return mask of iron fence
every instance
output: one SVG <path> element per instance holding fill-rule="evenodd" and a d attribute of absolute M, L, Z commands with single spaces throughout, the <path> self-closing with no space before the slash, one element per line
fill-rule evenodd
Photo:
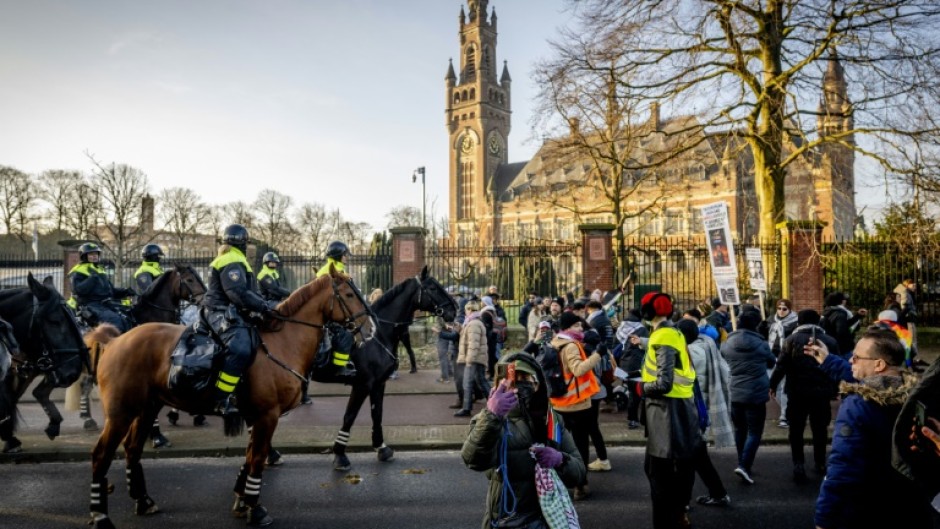
<path fill-rule="evenodd" d="M 47 255 L 40 255 L 38 259 L 30 252 L 11 254 L 0 254 L 0 289 L 27 287 L 27 275 L 31 272 L 36 280 L 41 281 L 46 277 L 51 277 L 57 289 L 62 292 L 64 277 L 62 255 L 58 252 Z"/>

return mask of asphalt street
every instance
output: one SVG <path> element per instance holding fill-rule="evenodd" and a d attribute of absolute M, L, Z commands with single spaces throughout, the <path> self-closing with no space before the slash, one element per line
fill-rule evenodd
<path fill-rule="evenodd" d="M 286 465 L 265 471 L 261 500 L 275 518 L 273 528 L 388 529 L 442 529 L 479 527 L 486 488 L 485 476 L 464 468 L 457 451 L 427 452 L 399 452 L 392 463 L 379 463 L 371 453 L 352 453 L 353 471 L 346 473 L 334 472 L 329 455 L 299 454 L 286 456 Z M 124 461 L 116 460 L 108 476 L 116 489 L 110 500 L 112 517 L 118 528 L 153 529 L 201 527 L 206 528 L 242 527 L 244 522 L 229 515 L 232 499 L 231 487 L 241 460 L 234 457 L 144 460 L 149 491 L 163 511 L 150 517 L 135 517 L 123 483 Z M 730 508 L 692 506 L 691 517 L 695 528 L 790 529 L 811 527 L 819 480 L 798 486 L 790 480 L 789 452 L 785 447 L 761 447 L 754 469 L 755 485 L 744 485 L 733 474 L 734 450 L 724 449 L 711 454 L 733 500 Z M 0 525 L 7 529 L 52 529 L 85 527 L 87 520 L 89 463 L 0 464 Z M 641 529 L 651 527 L 648 483 L 642 471 L 643 448 L 625 447 L 610 450 L 613 472 L 589 474 L 593 497 L 577 505 L 583 528 L 627 527 Z M 700 483 L 696 484 L 695 495 L 705 493 Z"/>

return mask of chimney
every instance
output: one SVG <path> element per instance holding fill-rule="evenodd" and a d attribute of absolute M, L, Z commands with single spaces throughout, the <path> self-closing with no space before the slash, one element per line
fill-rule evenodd
<path fill-rule="evenodd" d="M 147 237 L 152 236 L 154 228 L 154 200 L 148 193 L 142 198 L 141 211 L 141 219 L 140 221 L 142 234 Z"/>
<path fill-rule="evenodd" d="M 650 110 L 649 125 L 652 131 L 656 131 L 660 130 L 660 110 L 658 102 L 652 102 L 650 105 Z"/>

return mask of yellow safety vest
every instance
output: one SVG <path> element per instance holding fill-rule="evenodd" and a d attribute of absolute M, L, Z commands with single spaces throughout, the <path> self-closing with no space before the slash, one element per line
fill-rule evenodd
<path fill-rule="evenodd" d="M 273 269 L 267 266 L 263 266 L 256 277 L 259 282 L 265 277 L 271 275 L 275 280 L 279 280 L 279 274 L 277 269 Z"/>
<path fill-rule="evenodd" d="M 233 263 L 240 263 L 244 265 L 248 273 L 254 273 L 249 263 L 243 253 L 237 248 L 231 247 L 227 252 L 217 257 L 210 263 L 210 267 L 218 271 L 220 271 L 226 266 Z"/>
<path fill-rule="evenodd" d="M 331 258 L 327 258 L 326 264 L 317 272 L 317 277 L 329 274 L 329 270 L 331 263 L 337 272 L 345 273 L 345 265 L 342 261 L 337 261 Z"/>
<path fill-rule="evenodd" d="M 94 263 L 88 262 L 76 264 L 69 272 L 69 275 L 76 272 L 86 276 L 90 276 L 93 273 L 104 275 L 106 275 L 105 269 Z"/>
<path fill-rule="evenodd" d="M 678 351 L 677 363 L 682 365 L 674 369 L 674 377 L 672 389 L 664 396 L 672 398 L 693 398 L 693 386 L 696 375 L 689 356 L 684 336 L 677 328 L 669 326 L 662 326 L 655 330 L 650 337 L 641 376 L 643 382 L 653 382 L 657 380 L 658 369 L 656 359 L 656 351 L 659 346 L 668 346 Z"/>
<path fill-rule="evenodd" d="M 143 273 L 149 273 L 155 278 L 162 274 L 163 271 L 159 263 L 153 262 L 143 261 L 138 269 L 133 276 L 136 280 L 136 278 Z"/>

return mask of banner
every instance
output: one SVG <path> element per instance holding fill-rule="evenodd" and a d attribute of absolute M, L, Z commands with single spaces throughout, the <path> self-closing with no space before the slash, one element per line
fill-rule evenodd
<path fill-rule="evenodd" d="M 737 305 L 741 303 L 737 282 L 737 269 L 729 221 L 727 202 L 718 202 L 701 207 L 702 217 L 706 241 L 709 252 L 711 267 L 721 303 L 727 305 Z"/>
<path fill-rule="evenodd" d="M 750 283 L 750 288 L 754 290 L 766 292 L 767 288 L 766 279 L 762 257 L 762 251 L 758 248 L 746 248 L 745 253 Z"/>

